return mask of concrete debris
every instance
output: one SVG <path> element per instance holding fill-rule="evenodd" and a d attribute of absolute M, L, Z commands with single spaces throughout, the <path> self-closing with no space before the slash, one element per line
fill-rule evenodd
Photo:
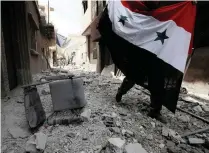
<path fill-rule="evenodd" d="M 125 136 L 130 137 L 134 135 L 134 133 L 132 131 L 124 129 L 122 129 L 122 134 Z"/>
<path fill-rule="evenodd" d="M 165 144 L 161 143 L 159 146 L 159 148 L 163 149 L 165 146 Z"/>
<path fill-rule="evenodd" d="M 147 153 L 147 151 L 140 145 L 142 144 L 136 143 L 131 144 L 133 143 L 126 145 L 125 148 L 125 153 Z"/>
<path fill-rule="evenodd" d="M 174 130 L 164 127 L 162 129 L 162 135 L 175 142 L 176 143 L 180 143 L 182 140 L 181 136 L 176 132 Z"/>
<path fill-rule="evenodd" d="M 153 140 L 153 135 L 151 134 L 150 133 L 147 137 L 148 140 Z"/>
<path fill-rule="evenodd" d="M 199 106 L 192 107 L 194 108 L 192 109 L 198 113 L 202 112 L 203 111 L 201 107 L 202 106 L 197 105 Z"/>
<path fill-rule="evenodd" d="M 152 127 L 155 128 L 155 123 L 153 122 L 151 122 Z"/>
<path fill-rule="evenodd" d="M 82 119 L 85 121 L 89 121 L 91 117 L 91 110 L 89 109 L 85 109 L 81 114 Z"/>
<path fill-rule="evenodd" d="M 162 135 L 166 137 L 170 136 L 169 135 L 169 129 L 165 127 L 163 127 L 162 130 Z"/>
<path fill-rule="evenodd" d="M 189 116 L 185 115 L 180 115 L 179 114 L 178 119 L 184 122 L 189 122 L 190 120 Z"/>
<path fill-rule="evenodd" d="M 111 126 L 110 131 L 115 133 L 117 134 L 120 134 L 121 131 L 120 130 L 118 127 L 112 127 Z"/>
<path fill-rule="evenodd" d="M 42 95 L 46 95 L 50 94 L 50 92 L 43 89 L 41 92 Z"/>
<path fill-rule="evenodd" d="M 117 114 L 114 112 L 112 112 L 112 116 L 113 118 L 117 117 Z"/>
<path fill-rule="evenodd" d="M 8 129 L 13 138 L 25 138 L 29 136 L 30 135 L 28 131 L 21 129 L 23 128 L 17 127 L 12 127 Z"/>
<path fill-rule="evenodd" d="M 188 139 L 190 144 L 204 144 L 205 142 L 205 140 L 197 138 L 190 138 Z"/>
<path fill-rule="evenodd" d="M 123 140 L 120 138 L 110 138 L 108 141 L 106 148 L 106 152 L 111 153 L 123 153 L 123 151 L 125 144 L 125 140 Z"/>
<path fill-rule="evenodd" d="M 203 105 L 202 104 L 202 108 L 205 112 L 209 112 L 209 106 Z"/>
<path fill-rule="evenodd" d="M 105 113 L 102 117 L 102 119 L 103 123 L 107 126 L 105 127 L 115 127 L 116 125 L 116 118 L 106 114 Z"/>
<path fill-rule="evenodd" d="M 40 150 L 44 150 L 46 145 L 47 137 L 47 135 L 43 134 L 45 133 L 40 132 L 35 134 L 36 138 L 36 142 L 35 140 L 36 144 L 36 149 Z"/>
<path fill-rule="evenodd" d="M 26 143 L 26 146 L 25 151 L 29 153 L 36 153 L 37 152 L 36 145 L 36 136 L 34 135 L 32 135 Z"/>

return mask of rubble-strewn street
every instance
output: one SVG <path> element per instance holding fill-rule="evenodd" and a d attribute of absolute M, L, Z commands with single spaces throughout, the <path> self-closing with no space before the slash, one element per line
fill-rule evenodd
<path fill-rule="evenodd" d="M 83 110 L 74 110 L 78 113 L 83 112 L 81 116 L 86 119 L 82 122 L 69 124 L 70 125 L 48 125 L 46 121 L 34 134 L 30 132 L 26 120 L 24 106 L 23 92 L 20 88 L 16 90 L 7 97 L 2 100 L 2 151 L 5 153 L 23 153 L 26 149 L 31 152 L 35 152 L 44 150 L 44 153 L 114 153 L 112 152 L 121 153 L 123 152 L 130 153 L 209 153 L 209 133 L 205 132 L 188 136 L 189 139 L 180 136 L 186 133 L 194 131 L 202 128 L 206 128 L 208 124 L 187 114 L 177 111 L 175 115 L 164 108 L 162 113 L 166 118 L 168 123 L 164 124 L 147 116 L 149 100 L 149 95 L 145 94 L 146 91 L 140 87 L 134 88 L 124 96 L 121 103 L 115 102 L 115 95 L 121 82 L 120 80 L 98 74 L 94 72 L 87 71 L 88 69 L 68 67 L 69 72 L 77 76 L 84 75 L 84 79 L 85 97 L 88 103 Z M 178 102 L 178 107 L 193 113 L 208 120 L 209 118 L 208 114 L 209 102 L 207 99 L 199 99 L 189 94 L 181 95 L 183 100 Z M 37 86 L 47 118 L 53 113 L 51 97 L 48 84 Z M 76 112 L 67 111 L 55 112 L 51 117 L 53 119 L 60 119 L 69 117 Z M 43 72 L 34 76 L 33 79 L 34 82 L 39 81 L 41 77 L 55 75 L 59 74 Z"/>

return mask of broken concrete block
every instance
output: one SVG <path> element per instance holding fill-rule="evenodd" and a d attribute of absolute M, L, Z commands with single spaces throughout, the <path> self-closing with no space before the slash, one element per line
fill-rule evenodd
<path fill-rule="evenodd" d="M 159 146 L 159 148 L 163 149 L 165 146 L 165 144 L 161 143 Z"/>
<path fill-rule="evenodd" d="M 115 134 L 120 134 L 120 129 L 117 127 L 111 127 L 110 130 L 112 132 L 117 133 Z"/>
<path fill-rule="evenodd" d="M 12 127 L 8 129 L 13 138 L 25 138 L 29 136 L 30 135 L 28 131 L 21 129 L 23 128 L 17 127 Z"/>
<path fill-rule="evenodd" d="M 89 121 L 91 116 L 91 110 L 89 109 L 85 109 L 81 114 L 82 119 L 85 121 Z"/>
<path fill-rule="evenodd" d="M 205 142 L 205 140 L 197 138 L 190 138 L 188 139 L 190 144 L 204 144 Z"/>
<path fill-rule="evenodd" d="M 75 78 L 77 79 L 71 79 L 56 81 L 50 83 L 49 85 L 52 99 L 53 107 L 54 111 L 58 111 L 62 110 L 71 109 L 81 108 L 85 106 L 87 102 L 85 99 L 83 84 L 83 80 L 79 78 Z"/>
<path fill-rule="evenodd" d="M 202 109 L 206 112 L 209 112 L 209 107 L 205 105 L 202 105 Z"/>
<path fill-rule="evenodd" d="M 199 113 L 203 111 L 201 107 L 199 105 L 194 107 L 193 106 L 193 110 Z"/>
<path fill-rule="evenodd" d="M 184 122 L 189 122 L 190 120 L 189 116 L 185 115 L 182 115 L 178 116 L 178 119 Z"/>
<path fill-rule="evenodd" d="M 32 135 L 26 143 L 26 146 L 25 151 L 29 153 L 36 153 L 37 152 L 36 145 L 36 141 L 35 143 L 36 139 L 35 135 Z"/>
<path fill-rule="evenodd" d="M 140 145 L 142 144 L 136 143 L 132 143 L 134 144 L 129 144 L 125 146 L 125 153 L 147 153 L 147 151 Z"/>
<path fill-rule="evenodd" d="M 182 140 L 181 136 L 176 132 L 171 129 L 164 127 L 162 129 L 162 135 L 168 138 L 176 143 L 180 143 Z"/>
<path fill-rule="evenodd" d="M 151 122 L 152 127 L 155 128 L 155 123 L 153 122 Z"/>
<path fill-rule="evenodd" d="M 147 137 L 148 140 L 153 140 L 153 135 L 149 134 Z"/>
<path fill-rule="evenodd" d="M 162 135 L 166 137 L 169 135 L 169 129 L 165 127 L 163 127 L 162 130 Z"/>
<path fill-rule="evenodd" d="M 40 132 L 35 134 L 36 138 L 36 148 L 40 150 L 44 150 L 45 148 L 46 143 L 47 139 L 47 137 L 44 133 Z"/>
<path fill-rule="evenodd" d="M 123 151 L 125 144 L 125 140 L 123 140 L 120 138 L 110 138 L 108 141 L 108 143 L 106 147 L 107 152 L 123 153 Z"/>

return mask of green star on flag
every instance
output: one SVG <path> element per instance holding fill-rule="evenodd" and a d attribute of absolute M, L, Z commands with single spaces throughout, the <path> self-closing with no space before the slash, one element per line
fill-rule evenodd
<path fill-rule="evenodd" d="M 154 41 L 160 40 L 162 44 L 164 44 L 164 40 L 169 38 L 170 37 L 166 36 L 166 30 L 167 30 L 167 29 L 162 32 L 155 32 L 157 33 L 157 37 Z"/>
<path fill-rule="evenodd" d="M 121 15 L 119 18 L 119 21 L 117 22 L 121 22 L 123 25 L 124 27 L 125 21 L 128 21 L 126 16 Z"/>

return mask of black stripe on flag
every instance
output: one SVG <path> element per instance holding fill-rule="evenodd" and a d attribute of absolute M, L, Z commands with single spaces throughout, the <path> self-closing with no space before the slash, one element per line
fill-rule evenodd
<path fill-rule="evenodd" d="M 124 39 L 117 35 L 112 31 L 112 24 L 109 18 L 108 13 L 108 9 L 106 8 L 103 13 L 99 22 L 98 29 L 102 37 L 101 40 L 107 47 L 110 52 L 112 59 L 114 63 L 124 74 L 127 78 L 135 82 L 139 85 L 147 89 L 152 93 L 154 93 L 163 101 L 163 105 L 168 108 L 171 112 L 175 113 L 177 103 L 183 76 L 183 73 L 178 70 L 172 66 L 166 63 L 160 59 L 154 54 L 144 49 L 138 47 L 130 43 Z M 148 86 L 146 85 L 148 81 Z"/>

